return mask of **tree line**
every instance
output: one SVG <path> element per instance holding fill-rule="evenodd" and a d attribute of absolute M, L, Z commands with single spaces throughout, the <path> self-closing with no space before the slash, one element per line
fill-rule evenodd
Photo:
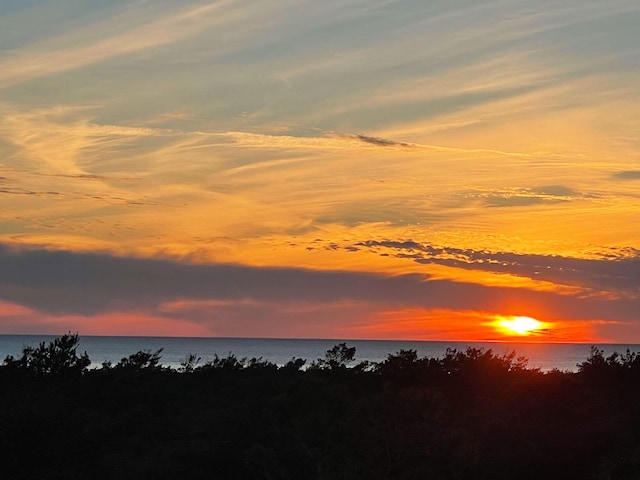
<path fill-rule="evenodd" d="M 607 356 L 595 347 L 576 372 L 542 371 L 527 366 L 527 360 L 512 353 L 500 356 L 489 349 L 448 350 L 442 358 L 419 357 L 415 350 L 400 350 L 381 362 L 356 362 L 356 349 L 341 342 L 326 352 L 325 357 L 310 362 L 296 357 L 279 366 L 260 358 L 217 357 L 203 363 L 197 355 L 189 355 L 177 369 L 161 365 L 161 350 L 136 352 L 113 364 L 107 362 L 94 369 L 86 352 L 78 352 L 78 334 L 68 334 L 34 347 L 24 347 L 21 357 L 8 356 L 0 367 L 0 452 L 4 474 L 14 478 L 93 479 L 155 478 L 260 479 L 536 479 L 543 478 L 640 479 L 640 356 L 630 351 Z"/>

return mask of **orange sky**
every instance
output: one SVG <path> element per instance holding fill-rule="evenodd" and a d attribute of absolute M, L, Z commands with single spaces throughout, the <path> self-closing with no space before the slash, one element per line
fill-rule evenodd
<path fill-rule="evenodd" d="M 86 3 L 38 0 L 0 4 L 0 277 L 0 333 L 56 333 L 208 336 L 512 340 L 511 335 L 491 324 L 499 316 L 531 316 L 545 323 L 545 328 L 517 340 L 640 343 L 640 142 L 640 29 L 640 6 L 628 0 L 547 2 L 434 2 L 331 0 L 320 2 L 271 1 L 250 5 L 240 0 L 169 2 L 102 1 Z"/>

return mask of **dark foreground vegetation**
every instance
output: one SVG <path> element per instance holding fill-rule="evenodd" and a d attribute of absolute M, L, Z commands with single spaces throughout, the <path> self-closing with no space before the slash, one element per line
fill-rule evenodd
<path fill-rule="evenodd" d="M 35 348 L 25 348 L 20 358 L 7 357 L 0 369 L 0 470 L 4 479 L 472 479 L 640 479 L 640 357 L 630 352 L 605 357 L 596 348 L 575 373 L 529 369 L 525 360 L 512 355 L 499 356 L 488 350 L 448 351 L 444 358 L 419 358 L 413 350 L 398 352 L 379 364 L 354 363 L 355 349 L 339 343 L 324 358 L 308 364 L 297 358 L 280 367 L 260 359 L 239 359 L 232 355 L 201 364 L 195 355 L 186 359 L 178 370 L 161 367 L 160 352 L 138 352 L 114 364 L 91 370 L 88 356 L 77 352 L 78 336 L 69 334 Z"/>

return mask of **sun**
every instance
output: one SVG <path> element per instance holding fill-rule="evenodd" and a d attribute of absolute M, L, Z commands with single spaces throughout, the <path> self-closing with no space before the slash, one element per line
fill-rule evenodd
<path fill-rule="evenodd" d="M 525 316 L 512 316 L 510 317 L 499 317 L 495 324 L 502 330 L 512 335 L 528 336 L 538 331 L 543 327 L 543 323 L 533 318 Z"/>

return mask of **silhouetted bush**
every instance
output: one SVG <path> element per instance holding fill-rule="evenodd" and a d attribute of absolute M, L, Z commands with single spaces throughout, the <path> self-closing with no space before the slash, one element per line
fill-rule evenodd
<path fill-rule="evenodd" d="M 68 333 L 48 343 L 43 342 L 37 347 L 24 347 L 22 355 L 18 360 L 10 355 L 5 358 L 4 364 L 8 369 L 20 371 L 39 376 L 46 375 L 78 375 L 84 373 L 91 362 L 86 352 L 78 357 L 77 351 L 79 340 L 78 334 Z"/>
<path fill-rule="evenodd" d="M 327 350 L 324 359 L 319 359 L 311 364 L 309 368 L 314 369 L 345 370 L 349 364 L 355 360 L 356 347 L 348 347 L 344 341 Z"/>
<path fill-rule="evenodd" d="M 180 364 L 178 371 L 182 373 L 191 373 L 194 371 L 201 359 L 202 358 L 194 354 L 189 354 Z"/>
<path fill-rule="evenodd" d="M 225 357 L 221 357 L 215 354 L 213 359 L 208 361 L 203 365 L 196 370 L 205 371 L 215 369 L 219 369 L 228 371 L 233 370 L 240 370 L 244 369 L 246 365 L 247 359 L 243 357 L 244 358 L 238 359 L 234 354 L 230 353 Z"/>
<path fill-rule="evenodd" d="M 286 363 L 283 367 L 286 370 L 298 371 L 302 369 L 306 363 L 306 359 L 298 358 L 294 357 Z"/>
<path fill-rule="evenodd" d="M 123 358 L 116 364 L 115 368 L 118 369 L 133 371 L 150 370 L 160 370 L 163 368 L 160 364 L 162 348 L 154 352 L 147 350 L 142 350 Z"/>

